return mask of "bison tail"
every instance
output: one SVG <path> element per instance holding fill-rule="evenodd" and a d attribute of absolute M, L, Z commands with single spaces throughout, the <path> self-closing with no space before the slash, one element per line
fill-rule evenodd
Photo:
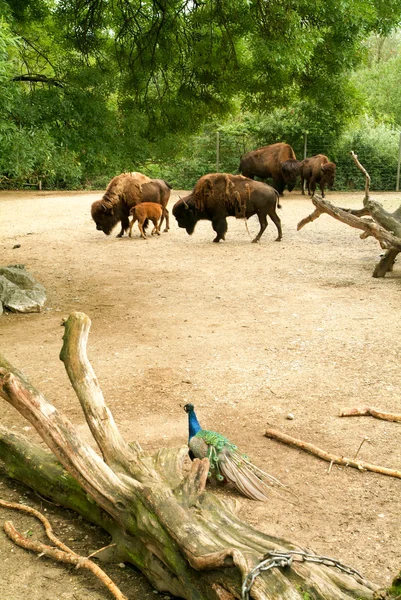
<path fill-rule="evenodd" d="M 276 194 L 276 196 L 277 208 L 281 209 L 282 208 L 282 204 L 281 206 L 279 199 L 280 201 L 280 195 L 278 191 L 274 189 L 274 190 Z"/>

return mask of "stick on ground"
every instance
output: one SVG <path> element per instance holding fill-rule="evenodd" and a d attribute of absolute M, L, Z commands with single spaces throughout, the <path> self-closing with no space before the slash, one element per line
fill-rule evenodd
<path fill-rule="evenodd" d="M 396 470 L 371 464 L 345 457 L 337 456 L 329 453 L 324 450 L 317 447 L 312 444 L 290 436 L 279 431 L 270 428 L 266 430 L 265 435 L 267 437 L 304 450 L 322 459 L 331 463 L 336 464 L 353 467 L 361 471 L 365 471 L 366 470 L 401 479 L 401 472 Z"/>
<path fill-rule="evenodd" d="M 87 557 L 80 556 L 59 540 L 54 534 L 50 523 L 47 518 L 38 511 L 28 506 L 0 500 L 0 507 L 15 509 L 22 511 L 32 515 L 39 519 L 44 526 L 46 533 L 49 538 L 58 548 L 54 548 L 43 543 L 29 539 L 22 535 L 16 530 L 11 521 L 6 521 L 3 526 L 6 533 L 16 544 L 25 549 L 33 551 L 53 559 L 57 561 L 76 565 L 77 568 L 85 568 L 91 571 L 109 590 L 116 600 L 128 600 L 126 596 L 122 593 L 116 585 L 101 568 Z"/>
<path fill-rule="evenodd" d="M 395 422 L 401 422 L 401 415 L 397 414 L 387 413 L 379 410 L 372 407 L 363 407 L 361 408 L 354 408 L 341 411 L 339 415 L 340 417 L 355 416 L 371 416 L 380 419 Z"/>

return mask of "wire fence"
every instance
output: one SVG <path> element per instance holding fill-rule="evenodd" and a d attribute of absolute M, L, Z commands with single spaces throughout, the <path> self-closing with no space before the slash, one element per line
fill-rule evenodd
<path fill-rule="evenodd" d="M 382 139 L 380 144 L 373 139 L 367 142 L 363 135 L 356 134 L 352 138 L 340 141 L 335 138 L 312 132 L 304 133 L 288 140 L 278 139 L 263 139 L 259 136 L 246 134 L 231 134 L 216 131 L 207 133 L 198 137 L 195 144 L 198 157 L 202 156 L 200 163 L 203 171 L 199 176 L 207 172 L 224 172 L 239 173 L 239 163 L 241 155 L 251 150 L 281 141 L 285 141 L 290 144 L 299 160 L 318 154 L 325 154 L 329 160 L 336 163 L 336 181 L 334 190 L 363 190 L 365 186 L 365 177 L 352 160 L 350 153 L 352 149 L 358 156 L 358 159 L 368 172 L 371 178 L 371 190 L 384 191 L 399 191 L 400 182 L 401 136 L 397 132 L 384 144 Z"/>

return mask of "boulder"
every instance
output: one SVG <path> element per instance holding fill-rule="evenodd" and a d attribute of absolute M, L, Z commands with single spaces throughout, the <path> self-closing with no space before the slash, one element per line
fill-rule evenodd
<path fill-rule="evenodd" d="M 0 306 L 12 312 L 22 313 L 35 312 L 40 312 L 46 300 L 46 291 L 43 285 L 37 282 L 33 276 L 25 269 L 24 265 L 12 265 L 5 267 L 0 267 Z M 0 314 L 3 311 L 1 307 Z"/>

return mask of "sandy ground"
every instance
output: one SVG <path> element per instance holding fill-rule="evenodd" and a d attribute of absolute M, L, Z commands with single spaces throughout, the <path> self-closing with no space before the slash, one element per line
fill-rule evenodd
<path fill-rule="evenodd" d="M 362 460 L 401 470 L 400 425 L 371 418 L 338 418 L 339 409 L 368 405 L 400 414 L 400 312 L 401 266 L 381 280 L 370 277 L 381 251 L 374 239 L 360 240 L 358 232 L 325 215 L 297 233 L 296 223 L 313 210 L 311 202 L 295 192 L 282 200 L 283 241 L 275 244 L 276 230 L 271 222 L 259 245 L 251 244 L 243 223 L 230 218 L 226 243 L 214 244 L 211 224 L 200 222 L 191 238 L 171 219 L 171 231 L 145 241 L 138 237 L 117 239 L 97 231 L 90 217 L 90 205 L 101 193 L 0 193 L 0 265 L 22 263 L 47 288 L 48 300 L 43 313 L 26 315 L 6 314 L 0 317 L 0 352 L 71 419 L 84 439 L 90 441 L 89 431 L 58 355 L 61 347 L 61 320 L 76 310 L 85 312 L 93 321 L 87 350 L 108 404 L 124 436 L 151 451 L 163 446 L 179 447 L 187 442 L 187 420 L 182 405 L 193 401 L 203 427 L 221 431 L 249 455 L 255 463 L 288 484 L 300 500 L 294 506 L 275 496 L 266 504 L 241 499 L 241 517 L 269 534 L 281 536 L 352 566 L 379 585 L 386 585 L 401 566 L 400 531 L 400 479 L 334 466 L 328 475 L 328 463 L 264 437 L 268 425 L 340 455 L 353 457 L 365 435 L 368 439 L 357 456 Z M 105 600 L 111 597 L 90 574 L 37 558 L 16 546 L 0 531 L 0 565 L 1 597 L 7 600 Z M 51 519 L 57 534 L 77 551 L 86 555 L 109 542 L 106 534 L 69 512 L 47 503 L 28 490 L 1 475 L 0 499 L 26 502 L 43 510 Z M 106 569 L 129 598 L 149 600 L 156 596 L 147 582 L 133 569 L 116 565 Z M 35 431 L 16 411 L 1 400 L 1 423 L 38 440 Z M 0 509 L 1 521 L 11 518 L 19 529 L 39 537 L 41 526 L 16 511 Z M 329 194 L 329 199 L 338 205 L 360 207 L 362 194 Z M 401 201 L 393 194 L 372 194 L 393 210 Z M 248 224 L 253 235 L 259 227 L 253 217 Z M 170 205 L 178 198 L 174 191 Z"/>

